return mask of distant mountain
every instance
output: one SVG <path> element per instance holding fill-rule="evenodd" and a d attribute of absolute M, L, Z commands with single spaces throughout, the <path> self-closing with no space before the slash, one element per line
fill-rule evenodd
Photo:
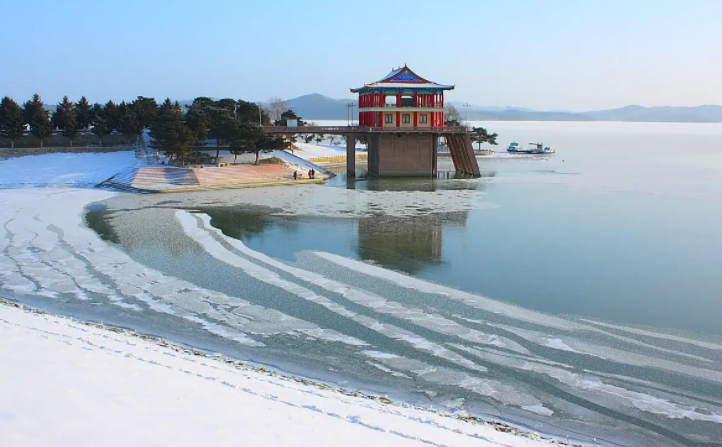
<path fill-rule="evenodd" d="M 505 106 L 501 107 L 497 106 L 487 106 L 469 105 L 469 112 L 475 111 L 494 112 L 500 112 L 512 110 L 527 112 L 535 112 L 535 110 L 523 107 L 509 106 Z M 458 111 L 462 112 L 466 111 L 465 102 L 461 101 L 451 101 L 450 104 L 454 106 Z"/>
<path fill-rule="evenodd" d="M 520 107 L 500 107 L 471 105 L 467 110 L 464 106 L 464 102 L 454 100 L 453 104 L 465 119 L 468 111 L 468 120 L 511 121 L 615 121 L 638 122 L 694 122 L 698 123 L 715 122 L 722 122 L 722 106 L 714 105 L 707 105 L 692 107 L 677 107 L 673 106 L 653 107 L 647 107 L 632 105 L 617 109 L 581 112 L 553 111 L 541 111 Z M 346 120 L 348 111 L 346 105 L 350 102 L 357 103 L 357 99 L 336 99 L 315 93 L 287 100 L 287 105 L 306 120 Z"/>
<path fill-rule="evenodd" d="M 474 121 L 594 121 L 592 117 L 586 114 L 570 112 L 535 111 L 527 109 L 523 110 L 513 109 L 470 111 L 468 111 L 468 119 Z M 467 114 L 460 110 L 461 117 L 465 119 Z"/>
<path fill-rule="evenodd" d="M 358 100 L 353 98 L 345 99 L 335 99 L 316 93 L 296 97 L 286 101 L 287 106 L 295 112 L 306 121 L 315 120 L 343 120 L 347 119 L 349 111 L 346 105 L 352 103 L 357 106 Z M 357 117 L 358 108 L 356 107 L 353 112 Z"/>
<path fill-rule="evenodd" d="M 585 112 L 585 114 L 598 121 L 617 121 L 640 122 L 722 122 L 722 106 L 712 105 L 707 105 L 692 107 L 675 107 L 671 106 L 651 107 L 645 107 L 637 105 L 631 105 L 622 108 L 609 110 Z"/>

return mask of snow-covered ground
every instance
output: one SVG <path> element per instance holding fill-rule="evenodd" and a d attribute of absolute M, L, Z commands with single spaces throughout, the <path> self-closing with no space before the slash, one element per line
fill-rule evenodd
<path fill-rule="evenodd" d="M 147 164 L 138 160 L 134 151 L 104 153 L 56 153 L 22 157 L 0 160 L 0 188 L 47 187 L 69 186 L 84 187 L 91 187 L 111 177 L 122 170 L 135 166 L 146 166 Z"/>
<path fill-rule="evenodd" d="M 469 446 L 541 446 L 556 442 L 533 434 L 515 435 L 505 425 L 470 422 L 445 414 L 424 410 L 302 379 L 280 375 L 265 368 L 247 365 L 123 331 L 31 311 L 0 302 L 0 395 L 0 446 L 85 446 L 96 445 L 141 446 L 223 446 L 240 445 L 263 446 Z"/>

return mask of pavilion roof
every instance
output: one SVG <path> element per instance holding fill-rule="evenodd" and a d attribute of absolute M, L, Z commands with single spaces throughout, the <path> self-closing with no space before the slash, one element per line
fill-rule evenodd
<path fill-rule="evenodd" d="M 383 78 L 371 84 L 366 84 L 362 87 L 351 89 L 351 92 L 356 93 L 364 90 L 378 88 L 416 89 L 421 88 L 448 90 L 454 89 L 454 85 L 442 85 L 425 79 L 419 76 L 405 65 L 403 67 L 393 70 Z"/>

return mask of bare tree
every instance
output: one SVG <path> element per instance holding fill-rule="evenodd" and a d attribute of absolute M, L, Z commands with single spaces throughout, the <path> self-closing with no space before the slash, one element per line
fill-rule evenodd
<path fill-rule="evenodd" d="M 456 122 L 456 123 L 460 122 L 460 116 L 458 111 L 452 104 L 448 104 L 445 108 L 446 122 Z"/>
<path fill-rule="evenodd" d="M 269 100 L 269 104 L 275 120 L 279 120 L 282 113 L 288 108 L 285 101 L 279 97 L 271 97 Z"/>

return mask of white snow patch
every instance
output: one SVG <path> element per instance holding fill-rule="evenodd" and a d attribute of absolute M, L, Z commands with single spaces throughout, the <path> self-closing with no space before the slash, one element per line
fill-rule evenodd
<path fill-rule="evenodd" d="M 546 343 L 543 345 L 553 349 L 562 350 L 576 353 L 580 352 L 569 346 L 560 339 L 556 338 L 552 339 L 546 339 Z"/>
<path fill-rule="evenodd" d="M 42 445 L 117 445 L 233 446 L 242 440 L 244 445 L 337 446 L 341 439 L 346 446 L 498 446 L 540 447 L 550 442 L 498 432 L 491 425 L 467 423 L 437 412 L 338 393 L 333 387 L 312 385 L 250 367 L 237 367 L 211 357 L 200 357 L 146 340 L 49 315 L 29 313 L 9 306 L 0 306 L 0 358 L 0 393 L 3 397 L 3 411 L 0 420 L 0 445 L 23 447 Z"/>

